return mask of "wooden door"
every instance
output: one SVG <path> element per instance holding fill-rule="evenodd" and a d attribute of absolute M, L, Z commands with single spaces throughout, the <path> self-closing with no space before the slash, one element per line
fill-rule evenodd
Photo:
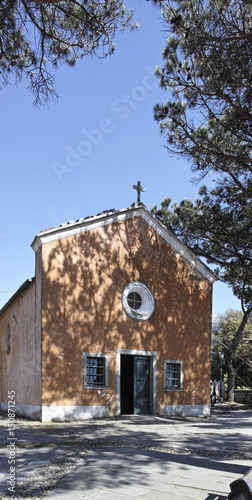
<path fill-rule="evenodd" d="M 149 358 L 144 356 L 134 356 L 134 414 L 150 414 L 150 399 L 149 376 Z"/>

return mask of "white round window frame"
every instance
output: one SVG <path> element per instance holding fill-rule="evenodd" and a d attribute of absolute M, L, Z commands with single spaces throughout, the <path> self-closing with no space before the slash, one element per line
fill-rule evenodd
<path fill-rule="evenodd" d="M 124 289 L 122 293 L 122 302 L 123 308 L 128 316 L 133 319 L 137 321 L 144 321 L 150 318 L 154 312 L 155 306 L 155 302 L 154 297 L 152 293 L 148 287 L 143 283 L 138 281 L 134 281 L 127 284 Z M 131 308 L 128 303 L 128 296 L 130 292 L 135 292 L 139 294 L 142 302 L 140 308 L 136 309 Z"/>

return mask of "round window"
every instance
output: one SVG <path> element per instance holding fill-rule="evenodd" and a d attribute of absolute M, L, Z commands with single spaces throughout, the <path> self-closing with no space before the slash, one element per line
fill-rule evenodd
<path fill-rule="evenodd" d="M 147 286 L 143 283 L 138 281 L 134 281 L 126 285 L 123 291 L 122 296 L 122 304 L 125 311 L 131 318 L 140 321 L 146 320 L 150 318 L 154 311 L 155 305 L 154 298 L 152 293 Z"/>
<path fill-rule="evenodd" d="M 142 300 L 140 296 L 137 292 L 130 292 L 127 297 L 127 302 L 130 308 L 134 310 L 136 310 L 140 308 L 142 303 Z"/>

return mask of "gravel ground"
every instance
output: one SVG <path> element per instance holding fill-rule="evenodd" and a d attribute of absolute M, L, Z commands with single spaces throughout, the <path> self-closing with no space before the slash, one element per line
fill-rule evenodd
<path fill-rule="evenodd" d="M 16 484 L 15 495 L 0 495 L 1 500 L 14 500 L 22 498 L 34 500 L 41 500 L 55 487 L 60 480 L 76 467 L 79 461 L 85 459 L 93 450 L 102 446 L 108 447 L 112 446 L 157 451 L 165 453 L 170 453 L 206 457 L 215 457 L 218 459 L 226 458 L 232 460 L 232 459 L 251 460 L 251 453 L 241 452 L 232 452 L 224 450 L 217 450 L 195 447 L 181 447 L 173 445 L 168 447 L 164 445 L 156 446 L 150 446 L 146 443 L 137 443 L 127 440 L 123 440 L 103 438 L 95 439 L 85 439 L 82 435 L 75 432 L 66 432 L 63 428 L 54 426 L 50 432 L 50 426 L 45 426 L 37 422 L 36 423 L 27 421 L 18 417 L 16 421 L 17 427 L 22 428 L 25 422 L 26 427 L 32 427 L 53 435 L 57 436 L 57 440 L 52 439 L 52 443 L 44 442 L 35 443 L 27 442 L 19 445 L 18 448 L 35 448 L 39 450 L 49 446 L 60 446 L 61 449 L 54 459 L 38 469 L 21 482 Z M 6 415 L 0 412 L 1 424 L 6 428 Z M 99 422 L 92 422 L 92 425 L 99 425 Z M 197 418 L 189 419 L 196 422 Z M 210 416 L 209 423 L 212 419 Z"/>
<path fill-rule="evenodd" d="M 142 444 L 137 445 L 133 443 L 124 443 L 121 441 L 104 439 L 92 440 L 84 440 L 80 438 L 80 442 L 75 445 L 69 444 L 68 449 L 60 453 L 51 461 L 46 465 L 42 467 L 28 477 L 21 483 L 16 484 L 16 495 L 2 495 L 1 499 L 10 500 L 14 500 L 22 498 L 34 500 L 40 500 L 51 491 L 62 478 L 67 474 L 77 465 L 78 461 L 88 455 L 92 449 L 102 446 L 113 446 L 140 449 L 159 451 L 165 453 L 173 453 L 187 455 L 207 457 L 215 457 L 233 459 L 251 460 L 251 454 L 222 451 L 198 449 L 194 448 L 187 448 L 156 446 L 149 447 Z M 45 445 L 41 444 L 40 448 Z M 78 436 L 76 438 L 78 442 Z"/>
<path fill-rule="evenodd" d="M 80 456 L 86 455 L 86 452 L 82 452 L 75 448 L 71 448 L 56 456 L 56 458 L 32 474 L 21 483 L 16 483 L 15 495 L 2 495 L 1 499 L 10 499 L 14 500 L 22 498 L 37 500 L 41 499 L 45 495 L 68 473 L 74 468 Z"/>

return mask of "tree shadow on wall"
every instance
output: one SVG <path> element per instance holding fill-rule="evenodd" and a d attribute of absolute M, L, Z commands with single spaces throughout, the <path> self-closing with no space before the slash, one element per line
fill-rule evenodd
<path fill-rule="evenodd" d="M 163 393 L 163 359 L 184 360 L 184 404 L 200 404 L 208 398 L 210 373 L 211 285 L 184 261 L 158 233 L 140 218 L 135 218 L 107 225 L 47 244 L 47 257 L 43 264 L 42 297 L 42 391 L 43 405 L 97 406 L 106 405 L 111 413 L 115 412 L 116 386 L 116 348 L 157 351 L 157 399 L 160 411 L 162 404 L 180 404 L 181 393 Z M 131 319 L 123 310 L 121 298 L 125 284 L 138 279 L 149 287 L 155 297 L 155 310 L 151 318 L 142 322 Z M 109 354 L 109 391 L 93 389 L 83 389 L 83 352 Z"/>

